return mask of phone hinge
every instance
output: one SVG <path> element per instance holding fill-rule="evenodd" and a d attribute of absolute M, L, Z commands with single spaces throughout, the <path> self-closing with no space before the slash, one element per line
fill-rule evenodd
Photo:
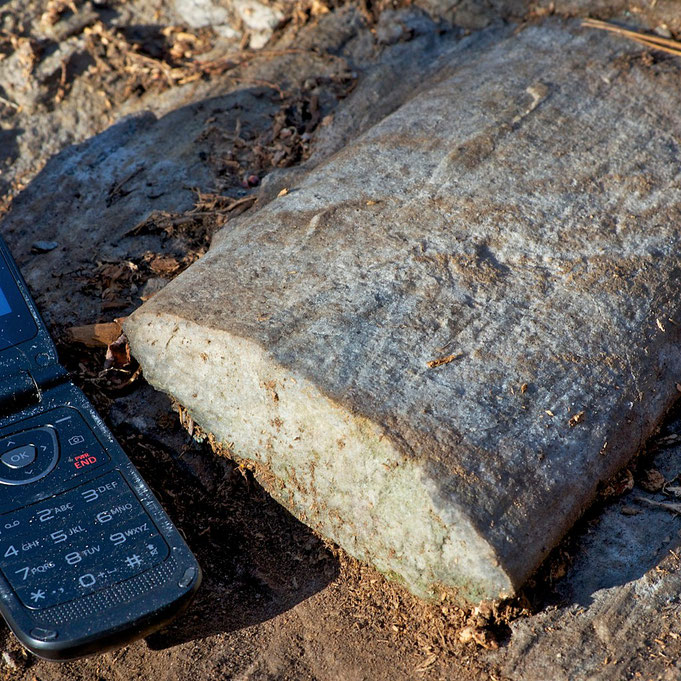
<path fill-rule="evenodd" d="M 10 413 L 16 412 L 32 404 L 38 403 L 41 398 L 41 392 L 31 375 L 28 371 L 20 371 L 13 374 L 0 378 L 0 415 L 6 415 Z"/>
<path fill-rule="evenodd" d="M 7 376 L 0 377 L 0 416 L 6 415 L 17 412 L 31 405 L 39 403 L 42 398 L 42 392 L 63 382 L 69 378 L 65 369 L 56 363 L 45 367 L 36 368 L 33 372 L 21 370 Z"/>
<path fill-rule="evenodd" d="M 68 373 L 60 364 L 51 364 L 45 367 L 33 368 L 31 375 L 40 396 L 40 392 L 44 391 L 69 379 Z"/>

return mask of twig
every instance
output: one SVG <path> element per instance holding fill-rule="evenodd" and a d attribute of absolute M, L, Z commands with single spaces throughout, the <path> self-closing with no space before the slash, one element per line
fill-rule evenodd
<path fill-rule="evenodd" d="M 661 502 L 639 496 L 634 499 L 637 501 L 654 507 L 661 508 L 681 515 L 681 504 L 677 503 Z"/>
<path fill-rule="evenodd" d="M 158 228 L 166 230 L 193 222 L 197 218 L 201 218 L 219 215 L 224 216 L 241 207 L 245 210 L 258 199 L 257 194 L 252 194 L 233 201 L 226 208 L 210 210 L 191 211 L 183 215 L 173 216 L 162 212 L 154 213 L 127 232 L 123 236 L 136 236 L 142 233 L 144 229 L 148 227 L 149 223 L 154 219 L 158 220 L 157 224 Z"/>
<path fill-rule="evenodd" d="M 12 101 L 2 96 L 0 96 L 0 102 L 15 109 L 17 111 L 21 109 L 19 105 Z"/>
<path fill-rule="evenodd" d="M 677 56 L 681 56 L 681 42 L 654 35 L 634 31 L 623 28 L 607 22 L 594 19 L 587 19 L 582 22 L 582 26 L 611 32 L 626 37 L 639 44 Z"/>
<path fill-rule="evenodd" d="M 245 50 L 233 52 L 220 59 L 208 61 L 196 61 L 195 64 L 200 68 L 210 68 L 219 67 L 235 60 L 241 62 L 256 58 L 291 55 L 292 54 L 313 54 L 324 57 L 335 58 L 345 61 L 343 58 L 333 55 L 325 53 L 321 53 L 315 50 L 300 48 L 288 48 L 284 49 L 262 49 L 255 51 L 249 51 Z"/>
<path fill-rule="evenodd" d="M 670 494 L 676 497 L 681 497 L 681 486 L 676 486 L 668 485 L 664 484 L 662 491 L 667 494 Z"/>
<path fill-rule="evenodd" d="M 186 216 L 191 218 L 196 217 L 201 217 L 215 215 L 224 215 L 230 213 L 236 208 L 254 203 L 258 198 L 257 194 L 252 194 L 233 201 L 227 207 L 220 209 L 213 209 L 213 210 L 189 212 Z"/>

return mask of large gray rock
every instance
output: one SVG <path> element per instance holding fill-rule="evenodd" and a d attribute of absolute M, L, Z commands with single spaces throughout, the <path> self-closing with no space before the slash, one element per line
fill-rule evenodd
<path fill-rule="evenodd" d="M 250 462 L 265 487 L 303 521 L 423 596 L 452 587 L 470 599 L 510 595 L 527 578 L 595 496 L 597 486 L 635 453 L 676 397 L 681 369 L 679 275 L 679 105 L 676 66 L 650 67 L 622 55 L 633 48 L 608 36 L 549 21 L 484 49 L 460 50 L 411 100 L 248 219 L 223 232 L 210 252 L 133 315 L 126 329 L 148 379 L 187 406 L 195 420 L 229 448 L 233 457 Z"/>
<path fill-rule="evenodd" d="M 550 607 L 539 607 L 531 617 L 517 619 L 511 626 L 511 635 L 507 645 L 485 656 L 501 664 L 503 677 L 515 681 L 614 681 L 639 678 L 675 680 L 681 678 L 681 623 L 679 616 L 681 583 L 681 562 L 678 549 L 681 543 L 680 488 L 677 481 L 681 459 L 681 421 L 677 407 L 674 420 L 667 419 L 661 436 L 657 436 L 645 446 L 648 452 L 657 452 L 652 462 L 647 456 L 646 465 L 668 482 L 661 490 L 647 468 L 641 477 L 642 487 L 637 487 L 588 516 L 571 534 L 569 546 L 563 546 L 551 560 L 551 574 L 565 576 L 553 584 Z M 620 486 L 627 477 L 617 476 Z"/>

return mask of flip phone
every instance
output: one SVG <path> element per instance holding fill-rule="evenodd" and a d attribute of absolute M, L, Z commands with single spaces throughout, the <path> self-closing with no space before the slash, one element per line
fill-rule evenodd
<path fill-rule="evenodd" d="M 39 657 L 62 661 L 114 648 L 159 629 L 183 609 L 201 584 L 201 569 L 192 553 L 150 490 L 83 393 L 69 379 L 67 372 L 59 363 L 55 347 L 6 244 L 0 239 L 0 612 L 21 643 Z"/>

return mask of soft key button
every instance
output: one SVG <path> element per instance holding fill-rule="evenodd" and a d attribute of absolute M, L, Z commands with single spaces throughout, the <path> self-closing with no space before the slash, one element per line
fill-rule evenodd
<path fill-rule="evenodd" d="M 90 471 L 109 460 L 108 456 L 89 427 L 78 413 L 71 409 L 63 408 L 50 412 L 51 422 L 58 433 L 61 446 L 62 461 L 60 465 L 59 476 L 68 479 Z"/>

